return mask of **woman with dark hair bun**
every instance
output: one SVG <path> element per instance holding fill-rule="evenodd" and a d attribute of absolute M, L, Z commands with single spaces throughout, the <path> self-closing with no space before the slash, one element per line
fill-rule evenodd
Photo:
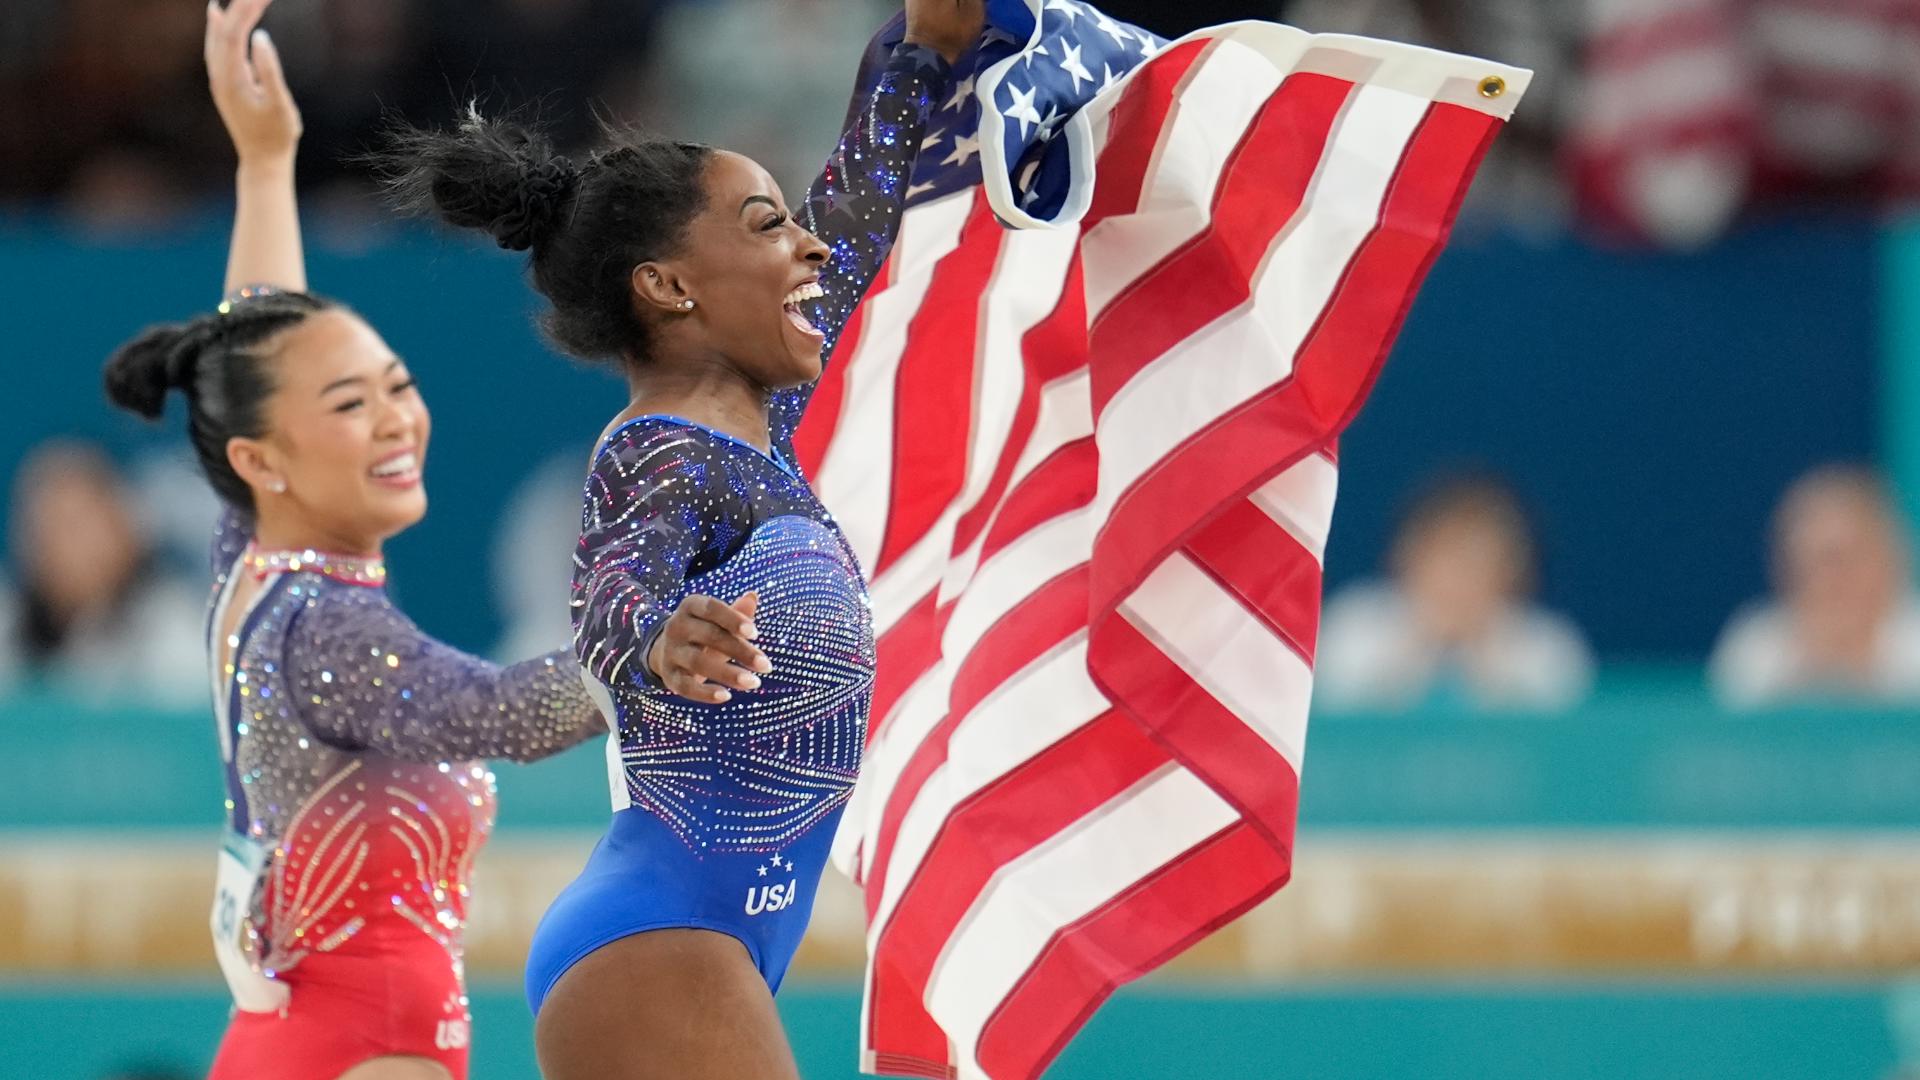
<path fill-rule="evenodd" d="M 929 114 L 950 93 L 951 64 L 984 33 L 982 0 L 906 0 L 906 35 L 820 175 L 792 211 L 767 171 L 747 157 L 694 144 L 623 136 L 578 164 L 558 155 L 537 131 L 472 115 L 452 133 L 404 132 L 387 157 L 393 188 L 403 201 L 529 254 L 533 285 L 551 304 L 544 326 L 563 350 L 620 367 L 631 398 L 600 439 L 587 481 L 572 597 L 576 655 L 607 695 L 618 729 L 613 822 L 582 874 L 553 904 L 535 935 L 526 976 L 542 1070 L 549 1080 L 794 1078 L 797 1071 L 772 1001 L 807 923 L 832 837 L 862 759 L 875 649 L 865 583 L 853 552 L 796 467 L 791 438 L 827 355 L 891 245 Z"/>
<path fill-rule="evenodd" d="M 207 635 L 229 815 L 212 916 L 215 950 L 237 1006 L 212 1068 L 212 1080 L 464 1080 L 470 1024 L 460 954 L 470 867 L 493 822 L 494 778 L 480 759 L 537 760 L 606 730 L 574 660 L 563 651 L 502 669 L 425 636 L 387 597 L 382 542 L 419 520 L 427 507 L 421 480 L 431 420 L 404 364 L 364 321 L 340 305 L 307 292 L 292 176 L 301 123 L 270 40 L 255 28 L 270 0 L 234 0 L 228 9 L 209 5 L 205 55 L 215 102 L 238 151 L 237 212 L 227 276 L 228 297 L 213 314 L 147 330 L 107 362 L 105 388 L 115 404 L 155 420 L 173 391 L 187 399 L 188 431 L 203 471 L 227 507 L 213 542 L 214 596 Z"/>

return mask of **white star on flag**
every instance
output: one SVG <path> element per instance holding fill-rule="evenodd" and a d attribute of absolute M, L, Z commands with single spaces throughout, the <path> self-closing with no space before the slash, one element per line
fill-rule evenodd
<path fill-rule="evenodd" d="M 1060 69 L 1073 77 L 1075 94 L 1079 93 L 1082 81 L 1091 81 L 1093 76 L 1086 68 L 1081 58 L 1084 47 L 1070 44 L 1062 37 L 1063 57 L 1058 63 Z"/>
<path fill-rule="evenodd" d="M 1116 73 L 1112 71 L 1109 64 L 1103 63 L 1103 73 L 1104 79 L 1101 89 L 1103 93 L 1114 85 L 1117 79 Z"/>
<path fill-rule="evenodd" d="M 910 185 L 906 194 L 906 199 L 911 200 L 934 189 L 936 184 L 930 183 L 914 184 Z"/>
<path fill-rule="evenodd" d="M 1036 56 L 1051 56 L 1049 50 L 1043 45 L 1036 45 L 1027 51 L 1023 59 L 1026 66 L 1030 68 Z"/>
<path fill-rule="evenodd" d="M 1011 119 L 1018 119 L 1021 124 L 1021 139 L 1026 139 L 1029 135 L 1031 125 L 1040 123 L 1042 119 L 1034 105 L 1038 89 L 1030 88 L 1023 93 L 1020 89 L 1009 84 L 1009 91 L 1013 98 L 1013 104 L 1005 110 L 1004 115 Z"/>
<path fill-rule="evenodd" d="M 1066 13 L 1066 26 L 1072 26 L 1077 18 L 1083 13 L 1073 0 L 1046 0 L 1043 10 L 1052 11 L 1060 11 Z"/>
<path fill-rule="evenodd" d="M 945 129 L 941 129 L 931 133 L 924 138 L 920 147 L 922 153 L 939 143 L 946 135 Z"/>
<path fill-rule="evenodd" d="M 942 107 L 941 111 L 946 111 L 952 109 L 959 109 L 974 92 L 975 86 L 975 78 L 971 75 L 956 83 L 953 95 Z"/>
<path fill-rule="evenodd" d="M 1117 46 L 1123 50 L 1130 44 L 1134 43 L 1135 39 L 1132 34 L 1123 29 L 1103 13 L 1095 12 L 1098 28 L 1112 38 Z"/>
<path fill-rule="evenodd" d="M 1061 113 L 1056 105 L 1050 104 L 1047 116 L 1039 122 L 1039 141 L 1043 143 L 1051 141 L 1058 133 L 1059 129 L 1067 119 L 1066 115 Z"/>
<path fill-rule="evenodd" d="M 1040 167 L 1040 161 L 1032 161 L 1023 170 L 1019 182 L 1023 190 L 1021 202 L 1023 207 L 1029 207 L 1040 197 L 1037 187 L 1033 185 L 1033 181 Z"/>
<path fill-rule="evenodd" d="M 941 163 L 942 165 L 965 164 L 969 158 L 978 154 L 980 150 L 980 140 L 976 134 L 972 136 L 960 136 L 955 140 L 954 149 Z"/>

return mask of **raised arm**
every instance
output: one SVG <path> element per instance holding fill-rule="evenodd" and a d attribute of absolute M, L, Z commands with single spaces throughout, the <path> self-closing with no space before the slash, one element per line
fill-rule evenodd
<path fill-rule="evenodd" d="M 705 562 L 723 557 L 729 541 L 743 536 L 749 519 L 743 492 L 735 490 L 721 451 L 700 433 L 679 425 L 631 425 L 600 452 L 587 481 L 581 542 L 576 554 L 572 603 L 576 654 L 586 671 L 610 687 L 657 687 L 696 701 L 716 703 L 731 697 L 728 687 L 751 690 L 759 685 L 752 672 L 769 670 L 764 656 L 750 642 L 755 599 L 685 595 L 685 580 Z"/>
<path fill-rule="evenodd" d="M 299 614 L 290 631 L 288 675 L 300 719 L 321 739 L 345 748 L 371 750 L 402 760 L 437 762 L 480 759 L 539 760 L 607 730 L 603 716 L 588 695 L 573 658 L 562 651 L 502 668 L 427 636 L 377 590 L 331 589 Z"/>
<path fill-rule="evenodd" d="M 826 335 L 822 363 L 830 363 L 843 327 L 890 253 L 928 119 L 951 83 L 951 63 L 978 40 L 985 22 L 982 0 L 908 0 L 906 36 L 888 58 L 875 89 L 856 113 L 796 212 L 799 222 L 831 247 L 832 258 L 819 277 L 824 293 L 805 314 Z M 774 394 L 769 421 L 775 445 L 791 459 L 791 437 L 814 390 L 813 384 Z"/>
<path fill-rule="evenodd" d="M 287 86 L 278 54 L 267 34 L 257 26 L 271 0 L 234 0 L 223 10 L 219 0 L 211 0 L 207 10 L 205 58 L 213 100 L 237 152 L 236 213 L 223 292 L 229 296 L 248 286 L 268 285 L 291 291 L 306 291 L 307 282 L 294 184 L 295 156 L 302 131 L 301 116 Z"/>

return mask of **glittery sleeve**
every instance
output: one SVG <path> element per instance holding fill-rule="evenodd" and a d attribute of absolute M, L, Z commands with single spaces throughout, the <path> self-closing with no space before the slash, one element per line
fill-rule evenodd
<path fill-rule="evenodd" d="M 923 46 L 901 44 L 895 47 L 873 93 L 852 117 L 835 150 L 809 188 L 797 214 L 800 223 L 828 243 L 833 257 L 819 277 L 825 294 L 804 311 L 813 325 L 824 332 L 823 362 L 830 362 L 842 329 L 888 255 L 898 229 L 906 194 L 928 117 L 951 78 L 951 67 L 940 54 Z M 791 439 L 815 386 L 810 385 L 775 393 L 769 407 L 772 441 L 785 460 L 793 461 Z"/>
<path fill-rule="evenodd" d="M 246 515 L 223 502 L 221 515 L 216 522 L 209 550 L 209 556 L 212 574 L 216 579 L 227 573 L 251 541 L 253 533 L 252 522 Z"/>
<path fill-rule="evenodd" d="M 644 660 L 655 637 L 680 600 L 686 579 L 699 565 L 716 561 L 745 531 L 750 512 L 711 436 L 683 425 L 645 421 L 623 429 L 601 450 L 588 477 L 584 496 L 582 532 L 575 558 L 572 611 L 576 656 L 588 672 L 608 686 L 659 684 Z"/>
<path fill-rule="evenodd" d="M 347 748 L 372 750 L 396 759 L 431 762 L 482 759 L 534 760 L 554 754 L 606 730 L 601 713 L 588 696 L 573 659 L 562 651 L 502 668 L 429 637 L 391 604 L 384 591 L 351 586 L 320 586 L 320 592 L 292 624 L 286 652 L 287 682 L 301 720 L 322 740 Z"/>

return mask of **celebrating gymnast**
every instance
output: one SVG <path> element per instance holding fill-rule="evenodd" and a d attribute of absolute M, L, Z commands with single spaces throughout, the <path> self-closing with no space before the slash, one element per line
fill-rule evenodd
<path fill-rule="evenodd" d="M 613 822 L 580 877 L 554 902 L 536 933 L 526 976 L 542 1070 L 549 1080 L 794 1078 L 797 1070 L 772 1001 L 807 923 L 833 832 L 861 763 L 875 646 L 863 575 L 849 546 L 794 464 L 792 435 L 835 340 L 890 248 L 928 116 L 948 92 L 952 64 L 984 31 L 982 0 L 907 0 L 905 38 L 808 193 L 792 211 L 768 172 L 746 156 L 694 144 L 626 136 L 576 164 L 528 127 L 471 116 L 453 133 L 404 132 L 390 151 L 395 189 L 406 202 L 529 253 L 533 283 L 551 304 L 546 330 L 570 354 L 619 366 L 631 400 L 602 436 L 590 466 L 572 594 L 576 655 L 610 698 L 621 743 Z"/>
<path fill-rule="evenodd" d="M 112 401 L 147 418 L 159 418 L 170 390 L 186 397 L 189 435 L 204 473 L 226 506 L 213 543 L 214 596 L 207 634 L 230 827 L 220 856 L 213 924 L 216 953 L 237 1005 L 212 1070 L 212 1080 L 464 1080 L 470 1026 L 460 953 L 471 865 L 493 822 L 494 782 L 481 759 L 535 760 L 607 729 L 571 655 L 561 652 L 502 669 L 428 637 L 393 606 L 385 588 L 382 542 L 421 519 L 430 418 L 407 367 L 363 320 L 342 306 L 307 293 L 292 170 L 301 124 L 271 41 L 254 29 L 270 0 L 239 0 L 207 10 L 206 59 L 214 99 L 239 156 L 238 206 L 226 283 L 228 297 L 213 314 L 150 329 L 111 358 L 104 377 Z"/>

